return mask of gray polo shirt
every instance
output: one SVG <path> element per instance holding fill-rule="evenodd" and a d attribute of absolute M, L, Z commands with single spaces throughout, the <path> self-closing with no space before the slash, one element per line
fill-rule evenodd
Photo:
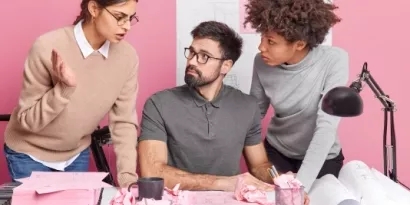
<path fill-rule="evenodd" d="M 232 176 L 240 173 L 240 160 L 244 146 L 249 146 L 261 143 L 262 139 L 261 135 L 260 112 L 256 99 L 230 86 L 224 85 L 219 94 L 214 101 L 209 102 L 202 97 L 194 90 L 185 85 L 165 90 L 156 93 L 147 100 L 144 106 L 141 125 L 141 135 L 138 141 L 147 140 L 158 140 L 167 143 L 168 151 L 168 165 L 195 174 L 207 174 L 223 176 Z"/>

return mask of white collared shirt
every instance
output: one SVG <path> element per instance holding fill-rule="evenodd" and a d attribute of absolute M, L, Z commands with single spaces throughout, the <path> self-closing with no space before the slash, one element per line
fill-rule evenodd
<path fill-rule="evenodd" d="M 74 30 L 74 35 L 77 43 L 82 53 L 84 58 L 86 58 L 90 55 L 95 51 L 87 40 L 85 36 L 84 32 L 82 28 L 82 22 L 84 21 L 80 21 L 79 23 L 75 25 Z M 42 164 L 50 168 L 61 171 L 64 171 L 66 167 L 70 166 L 78 157 L 81 154 L 78 154 L 66 161 L 58 162 L 46 162 L 38 159 L 33 156 L 29 155 L 29 157 L 33 159 L 33 160 Z M 108 57 L 110 42 L 107 40 L 97 51 L 103 55 L 106 59 Z"/>
<path fill-rule="evenodd" d="M 82 22 L 84 21 L 80 21 L 79 23 L 75 25 L 74 30 L 74 35 L 78 45 L 82 53 L 84 58 L 86 58 L 94 52 L 96 52 L 95 51 L 90 44 L 86 38 L 82 27 Z M 105 58 L 109 58 L 108 57 L 110 42 L 107 40 L 98 50 L 98 52 L 102 54 Z"/>

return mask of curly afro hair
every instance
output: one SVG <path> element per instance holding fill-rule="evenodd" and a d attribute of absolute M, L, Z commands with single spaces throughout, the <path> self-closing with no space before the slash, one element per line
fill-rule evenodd
<path fill-rule="evenodd" d="M 332 11 L 339 8 L 333 4 L 324 2 L 324 0 L 248 0 L 248 2 L 245 6 L 247 16 L 245 17 L 244 26 L 248 24 L 258 32 L 263 33 L 272 31 L 284 37 L 287 41 L 292 42 L 300 40 L 305 41 L 308 48 L 313 48 L 320 44 L 324 41 L 329 29 L 342 20 Z"/>

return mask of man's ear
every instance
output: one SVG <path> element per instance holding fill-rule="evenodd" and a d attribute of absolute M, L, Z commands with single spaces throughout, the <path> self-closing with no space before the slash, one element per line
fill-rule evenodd
<path fill-rule="evenodd" d="M 221 69 L 221 74 L 226 75 L 231 69 L 233 65 L 233 61 L 231 60 L 226 60 L 224 61 L 223 61 Z"/>

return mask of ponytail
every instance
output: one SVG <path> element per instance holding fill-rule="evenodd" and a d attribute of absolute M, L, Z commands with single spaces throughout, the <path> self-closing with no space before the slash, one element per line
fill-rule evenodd
<path fill-rule="evenodd" d="M 79 24 L 78 23 L 82 20 L 87 20 L 89 16 L 88 5 L 88 3 L 91 1 L 89 0 L 82 0 L 80 7 L 81 7 L 81 11 L 79 15 L 78 15 L 73 23 L 73 25 Z"/>

